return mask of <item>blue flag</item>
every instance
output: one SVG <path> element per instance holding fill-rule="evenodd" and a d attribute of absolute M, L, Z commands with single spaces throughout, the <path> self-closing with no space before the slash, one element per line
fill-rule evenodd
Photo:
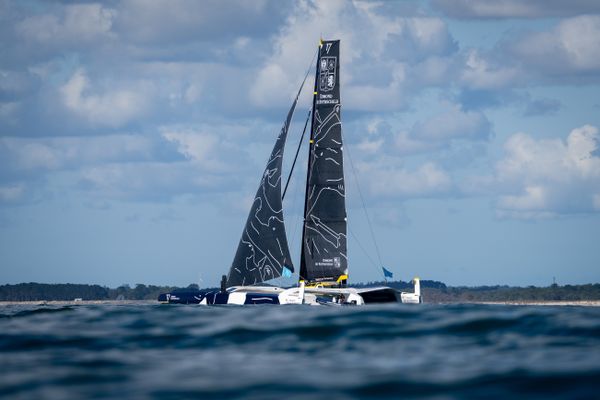
<path fill-rule="evenodd" d="M 386 267 L 382 267 L 385 279 L 386 278 L 393 278 L 393 273 L 385 268 Z"/>
<path fill-rule="evenodd" d="M 291 277 L 292 275 L 292 271 L 284 265 L 283 267 L 281 276 L 284 277 Z"/>

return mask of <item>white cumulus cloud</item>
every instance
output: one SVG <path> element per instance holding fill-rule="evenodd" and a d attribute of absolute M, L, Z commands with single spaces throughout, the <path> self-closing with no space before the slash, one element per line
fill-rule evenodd
<path fill-rule="evenodd" d="M 73 112 L 94 124 L 113 127 L 121 126 L 142 114 L 146 105 L 146 93 L 141 86 L 135 89 L 116 89 L 108 90 L 102 93 L 93 93 L 90 80 L 83 69 L 78 69 L 64 85 L 60 89 L 65 106 Z"/>
<path fill-rule="evenodd" d="M 529 66 L 544 71 L 559 73 L 583 71 L 598 71 L 600 67 L 600 27 L 600 15 L 583 15 L 563 20 L 550 31 L 535 32 L 520 38 L 513 44 L 512 49 L 519 59 Z"/>
<path fill-rule="evenodd" d="M 198 164 L 211 169 L 218 169 L 223 166 L 220 161 L 216 158 L 218 154 L 217 148 L 220 144 L 217 136 L 211 134 L 186 130 L 180 131 L 169 129 L 163 131 L 162 135 L 167 140 L 177 144 L 178 151 L 188 159 Z"/>
<path fill-rule="evenodd" d="M 460 80 L 465 87 L 472 89 L 497 89 L 509 86 L 516 83 L 520 79 L 521 71 L 513 66 L 506 66 L 489 60 L 476 49 L 471 49 L 466 53 L 465 64 L 460 76 Z"/>
<path fill-rule="evenodd" d="M 497 163 L 495 184 L 498 185 L 499 195 L 497 206 L 500 215 L 525 218 L 553 216 L 563 214 L 592 212 L 599 211 L 598 200 L 600 193 L 600 136 L 596 127 L 588 125 L 571 130 L 565 142 L 560 139 L 536 139 L 524 133 L 518 133 L 511 136 L 505 144 L 505 157 Z"/>

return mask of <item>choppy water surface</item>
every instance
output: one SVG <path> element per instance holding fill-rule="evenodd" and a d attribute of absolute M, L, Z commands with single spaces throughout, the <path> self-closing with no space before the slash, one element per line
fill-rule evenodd
<path fill-rule="evenodd" d="M 340 307 L 278 306 L 214 307 L 140 304 L 136 305 L 0 306 L 0 396 L 13 399 L 121 398 L 126 399 L 227 398 L 275 399 L 288 398 L 473 398 L 504 398 L 508 396 L 532 398 L 598 398 L 600 391 L 600 307 L 559 307 L 455 305 Z"/>

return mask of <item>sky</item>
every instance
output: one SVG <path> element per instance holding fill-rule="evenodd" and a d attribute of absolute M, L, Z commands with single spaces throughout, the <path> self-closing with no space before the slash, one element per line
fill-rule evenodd
<path fill-rule="evenodd" d="M 0 1 L 0 285 L 23 282 L 174 285 L 215 286 L 230 267 L 260 176 L 298 87 L 316 51 L 319 38 L 341 40 L 341 91 L 349 233 L 348 252 L 351 283 L 382 280 L 381 264 L 405 282 L 416 276 L 455 285 L 535 285 L 600 283 L 600 3 L 593 0 L 499 0 L 491 1 L 447 0 L 380 2 L 347 1 L 223 0 L 185 1 Z M 307 147 L 303 147 L 283 206 L 291 251 L 297 266 Z M 284 175 L 288 173 L 311 99 L 310 83 L 302 94 L 288 139 Z"/>

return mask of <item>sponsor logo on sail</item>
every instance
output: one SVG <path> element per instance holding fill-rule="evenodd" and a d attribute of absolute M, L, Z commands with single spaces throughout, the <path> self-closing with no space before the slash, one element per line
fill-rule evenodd
<path fill-rule="evenodd" d="M 335 257 L 334 256 L 333 261 L 334 268 L 338 269 L 341 268 L 341 261 L 340 257 Z"/>
<path fill-rule="evenodd" d="M 321 92 L 328 92 L 333 90 L 335 86 L 336 76 L 336 72 L 335 72 L 337 61 L 337 57 L 322 57 L 320 61 L 319 82 L 319 88 Z"/>

